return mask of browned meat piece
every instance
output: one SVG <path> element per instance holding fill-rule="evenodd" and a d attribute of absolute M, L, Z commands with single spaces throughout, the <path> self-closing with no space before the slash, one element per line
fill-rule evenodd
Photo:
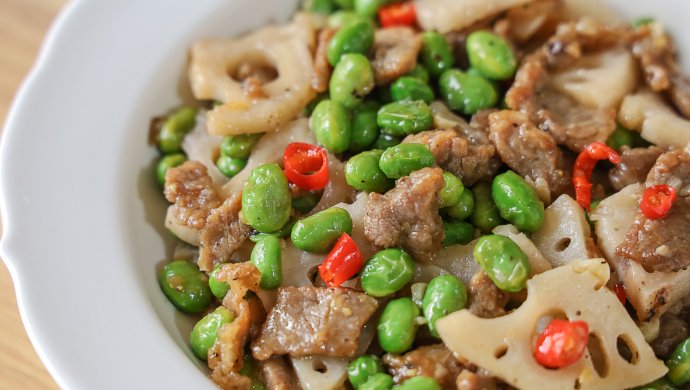
<path fill-rule="evenodd" d="M 229 262 L 232 255 L 242 244 L 251 232 L 251 227 L 241 222 L 239 215 L 241 208 L 241 196 L 237 195 L 229 198 L 219 207 L 211 211 L 201 232 L 200 254 L 198 264 L 201 270 L 208 272 L 212 271 L 215 265 L 221 263 Z"/>
<path fill-rule="evenodd" d="M 362 328 L 377 308 L 377 301 L 365 294 L 341 288 L 320 288 L 308 286 L 309 287 L 287 287 L 279 289 L 277 301 L 262 328 L 260 336 L 252 344 L 252 355 L 259 360 L 264 360 L 274 355 L 288 354 L 298 357 L 314 354 L 337 357 L 352 357 L 357 349 L 359 336 Z"/>
<path fill-rule="evenodd" d="M 662 219 L 654 220 L 649 219 L 640 213 L 628 233 L 624 242 L 616 248 L 616 253 L 620 256 L 638 262 L 649 272 L 656 271 L 677 271 L 690 265 L 690 203 L 682 199 L 678 199 L 668 215 Z"/>
<path fill-rule="evenodd" d="M 196 161 L 188 161 L 178 167 L 170 169 L 166 172 L 165 189 L 165 197 L 173 204 L 172 215 L 181 225 L 195 229 L 200 229 L 205 226 L 206 220 L 212 210 L 220 206 L 221 201 L 212 185 L 212 179 L 208 174 L 207 169 L 204 165 Z"/>
<path fill-rule="evenodd" d="M 433 378 L 440 384 L 443 389 L 453 389 L 458 375 L 463 368 L 453 355 L 451 351 L 442 344 L 437 344 L 420 347 L 403 355 L 398 355 L 386 354 L 383 358 L 383 362 L 388 368 L 389 373 L 394 376 L 395 383 L 401 383 L 415 376 L 427 376 Z"/>
<path fill-rule="evenodd" d="M 682 75 L 677 62 L 677 49 L 674 41 L 663 29 L 661 25 L 654 23 L 636 29 L 632 36 L 632 53 L 639 61 L 645 76 L 646 83 L 654 92 L 666 92 L 678 110 L 686 117 L 690 118 L 690 80 Z"/>
<path fill-rule="evenodd" d="M 672 82 L 671 87 L 669 90 L 669 96 L 674 105 L 686 118 L 690 118 L 690 79 L 679 73 L 673 76 L 671 80 Z"/>
<path fill-rule="evenodd" d="M 671 313 L 667 313 L 662 316 L 658 335 L 650 344 L 654 351 L 655 355 L 659 358 L 664 360 L 670 356 L 676 346 L 690 335 L 690 330 L 688 324 L 682 319 Z"/>
<path fill-rule="evenodd" d="M 440 168 L 424 168 L 398 180 L 395 188 L 382 195 L 375 193 L 370 193 L 367 205 L 364 226 L 365 236 L 376 246 L 385 248 L 394 247 L 401 247 L 408 251 L 417 261 L 429 262 L 433 254 L 440 250 L 444 236 L 443 222 L 438 211 L 438 193 L 445 185 Z"/>
<path fill-rule="evenodd" d="M 294 390 L 299 389 L 296 378 L 294 377 L 293 372 L 286 362 L 284 357 L 278 356 L 271 357 L 272 358 L 259 362 L 260 377 L 268 390 Z"/>
<path fill-rule="evenodd" d="M 543 64 L 544 58 L 540 51 L 526 59 L 518 72 L 514 83 L 506 95 L 506 101 L 509 108 L 523 112 L 541 129 L 549 132 L 559 144 L 563 144 L 575 152 L 580 152 L 584 147 L 593 142 L 605 142 L 614 130 L 616 125 L 615 120 L 616 114 L 614 110 L 587 107 L 576 102 L 571 98 L 559 92 L 548 84 L 548 74 Z"/>
<path fill-rule="evenodd" d="M 456 390 L 494 390 L 499 388 L 494 377 L 486 375 L 482 373 L 476 373 L 466 369 L 457 376 L 456 383 Z"/>
<path fill-rule="evenodd" d="M 645 184 L 647 188 L 659 184 L 665 184 L 671 186 L 676 190 L 678 197 L 670 211 L 664 218 L 655 220 L 648 219 L 643 214 L 639 214 L 627 234 L 625 241 L 617 247 L 616 253 L 620 256 L 639 263 L 648 271 L 677 271 L 690 265 L 690 146 L 683 150 L 674 150 L 661 155 L 649 173 Z"/>
<path fill-rule="evenodd" d="M 471 185 L 483 177 L 491 177 L 496 171 L 497 165 L 494 158 L 495 150 L 493 146 L 487 145 L 476 146 L 468 144 L 466 140 L 460 136 L 453 130 L 431 130 L 408 136 L 403 141 L 403 143 L 419 143 L 429 145 L 437 164 L 444 169 L 456 175 L 467 185 Z"/>
<path fill-rule="evenodd" d="M 644 148 L 631 148 L 624 146 L 620 154 L 623 161 L 609 171 L 609 179 L 614 189 L 618 191 L 631 184 L 644 182 L 650 170 L 654 165 L 658 157 L 663 153 L 662 149 L 655 146 Z"/>
<path fill-rule="evenodd" d="M 418 54 L 421 48 L 422 43 L 421 38 L 415 31 L 407 27 L 391 27 L 393 28 L 378 29 L 375 34 L 375 39 L 373 47 L 374 55 L 371 63 L 374 70 L 376 85 L 386 85 L 412 70 L 416 66 Z"/>
<path fill-rule="evenodd" d="M 320 31 L 318 35 L 318 41 L 314 58 L 314 71 L 311 82 L 313 89 L 318 92 L 324 92 L 328 90 L 332 68 L 327 58 L 328 46 L 329 42 L 335 34 L 337 30 L 328 28 Z"/>
<path fill-rule="evenodd" d="M 450 169 L 450 165 L 461 165 L 457 161 L 468 155 L 468 142 L 463 138 L 454 130 L 430 130 L 407 136 L 402 143 L 415 143 L 428 145 L 430 150 L 434 156 L 436 163 L 444 169 L 457 174 L 454 170 Z"/>
<path fill-rule="evenodd" d="M 501 316 L 506 313 L 504 308 L 508 301 L 509 296 L 500 290 L 483 271 L 479 271 L 471 278 L 468 290 L 469 310 L 476 316 L 484 318 L 492 318 Z"/>
<path fill-rule="evenodd" d="M 584 54 L 618 46 L 628 38 L 629 31 L 624 28 L 607 26 L 588 20 L 575 23 L 562 24 L 558 27 L 557 32 L 546 44 L 525 59 L 517 73 L 514 83 L 506 95 L 506 102 L 509 108 L 523 112 L 541 129 L 550 132 L 557 142 L 576 152 L 580 152 L 585 146 L 593 142 L 604 142 L 615 129 L 616 110 L 593 108 L 580 104 L 568 96 L 556 90 L 550 83 L 550 73 L 568 66 Z"/>
<path fill-rule="evenodd" d="M 525 114 L 515 111 L 506 110 L 494 113 L 490 116 L 491 129 L 490 138 L 496 147 L 498 154 L 506 165 L 526 179 L 538 194 L 542 201 L 548 204 L 554 199 L 566 191 L 570 184 L 569 174 L 563 163 L 561 152 L 552 136 L 548 133 L 537 129 Z"/>
<path fill-rule="evenodd" d="M 252 381 L 238 373 L 243 366 L 244 348 L 251 324 L 251 309 L 249 303 L 243 298 L 248 290 L 257 291 L 261 275 L 257 268 L 248 263 L 225 264 L 218 273 L 217 277 L 219 281 L 228 283 L 230 289 L 223 301 L 223 305 L 235 313 L 235 318 L 232 322 L 224 325 L 218 330 L 218 337 L 215 343 L 208 353 L 208 365 L 212 372 L 212 379 L 224 389 L 248 389 Z"/>

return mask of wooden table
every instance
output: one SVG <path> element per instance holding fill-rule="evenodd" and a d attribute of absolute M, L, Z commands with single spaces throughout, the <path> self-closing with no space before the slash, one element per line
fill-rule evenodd
<path fill-rule="evenodd" d="M 59 10 L 66 4 L 68 0 L 0 0 L 0 123 L 4 124 L 8 109 L 16 90 L 34 62 L 40 45 L 47 29 Z M 0 389 L 55 389 L 59 388 L 43 366 L 28 339 L 19 315 L 12 282 L 9 274 L 4 264 L 0 264 Z"/>

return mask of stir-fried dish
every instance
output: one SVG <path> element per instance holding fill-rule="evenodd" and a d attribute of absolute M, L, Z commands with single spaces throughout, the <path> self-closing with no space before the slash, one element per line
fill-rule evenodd
<path fill-rule="evenodd" d="M 622 21 L 596 4 L 588 11 L 586 2 L 554 0 L 310 0 L 285 24 L 267 26 L 238 37 L 207 39 L 192 45 L 187 76 L 195 100 L 152 120 L 151 137 L 161 153 L 156 175 L 170 204 L 164 224 L 178 240 L 172 260 L 159 271 L 159 286 L 175 307 L 199 319 L 189 337 L 190 352 L 207 363 L 212 380 L 225 389 L 562 389 L 670 389 L 690 383 L 690 81 L 680 72 L 674 42 L 657 20 Z"/>

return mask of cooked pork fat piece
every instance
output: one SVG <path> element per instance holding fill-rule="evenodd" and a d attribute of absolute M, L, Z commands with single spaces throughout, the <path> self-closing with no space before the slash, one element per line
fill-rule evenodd
<path fill-rule="evenodd" d="M 365 294 L 341 288 L 320 288 L 309 286 L 302 287 L 287 287 L 279 289 L 277 303 L 269 314 L 259 336 L 252 344 L 252 355 L 259 360 L 265 360 L 274 355 L 288 354 L 294 357 L 317 355 L 337 357 L 352 357 L 357 349 L 359 336 L 363 327 L 379 305 L 375 299 Z"/>
<path fill-rule="evenodd" d="M 644 182 L 649 172 L 654 165 L 658 157 L 663 153 L 663 149 L 655 146 L 644 148 L 631 148 L 624 146 L 620 153 L 622 162 L 614 166 L 609 172 L 609 178 L 612 185 L 615 190 L 619 191 L 631 184 Z"/>
<path fill-rule="evenodd" d="M 394 376 L 395 383 L 401 383 L 415 376 L 427 376 L 435 379 L 443 389 L 454 389 L 457 376 L 462 371 L 463 367 L 453 355 L 453 353 L 442 344 L 436 344 L 434 345 L 422 346 L 415 349 L 402 355 L 386 354 L 383 358 L 383 363 L 388 367 L 388 371 Z"/>
<path fill-rule="evenodd" d="M 490 119 L 491 128 L 490 137 L 496 148 L 499 156 L 510 168 L 525 178 L 535 190 L 542 201 L 548 204 L 567 190 L 570 185 L 570 176 L 565 166 L 561 152 L 555 140 L 550 134 L 536 128 L 525 114 L 515 111 L 505 110 L 491 114 Z"/>
<path fill-rule="evenodd" d="M 440 250 L 445 236 L 443 222 L 439 214 L 439 205 L 438 193 L 445 185 L 440 168 L 424 168 L 396 181 L 396 187 L 382 195 L 375 193 L 370 193 L 366 209 L 364 232 L 367 238 L 375 245 L 383 248 L 400 247 L 406 250 L 418 261 L 429 262 L 432 256 Z"/>
<path fill-rule="evenodd" d="M 314 72 L 311 81 L 312 89 L 318 92 L 324 92 L 328 90 L 330 78 L 332 72 L 332 68 L 327 58 L 328 44 L 337 31 L 336 29 L 327 28 L 320 31 L 318 35 L 318 41 L 314 58 Z"/>
<path fill-rule="evenodd" d="M 421 37 L 412 29 L 407 27 L 390 27 L 392 28 L 378 29 L 375 34 L 375 38 L 373 48 L 374 55 L 371 64 L 374 70 L 376 85 L 385 85 L 391 83 L 401 76 L 413 70 L 417 63 L 417 57 L 422 45 Z"/>
<path fill-rule="evenodd" d="M 683 150 L 676 150 L 665 153 L 660 156 L 649 173 L 645 184 L 646 188 L 661 184 L 669 185 L 675 189 L 678 197 L 670 211 L 664 218 L 654 220 L 647 218 L 641 212 L 636 218 L 623 243 L 617 247 L 616 252 L 619 256 L 638 262 L 648 271 L 678 271 L 690 265 L 690 145 Z"/>
<path fill-rule="evenodd" d="M 216 342 L 208 352 L 208 365 L 212 372 L 212 378 L 222 389 L 249 389 L 252 381 L 239 373 L 244 363 L 244 348 L 252 323 L 252 312 L 249 302 L 243 298 L 248 291 L 258 291 L 261 274 L 257 268 L 248 263 L 225 264 L 218 273 L 217 278 L 220 282 L 226 282 L 231 287 L 223 301 L 223 305 L 235 314 L 235 319 L 219 328 Z"/>
<path fill-rule="evenodd" d="M 206 221 L 212 210 L 220 206 L 221 200 L 213 187 L 212 179 L 208 174 L 207 169 L 204 165 L 196 161 L 188 161 L 175 168 L 169 169 L 166 174 L 165 187 L 165 196 L 173 205 L 170 213 L 180 225 L 198 230 L 205 226 Z"/>

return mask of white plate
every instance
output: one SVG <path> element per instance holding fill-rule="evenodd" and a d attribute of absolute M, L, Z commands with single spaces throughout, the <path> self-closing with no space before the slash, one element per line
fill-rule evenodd
<path fill-rule="evenodd" d="M 11 110 L 0 151 L 1 212 L 5 220 L 1 256 L 12 272 L 24 324 L 40 356 L 61 387 L 72 389 L 216 389 L 186 346 L 189 325 L 184 316 L 177 314 L 161 293 L 156 282 L 155 269 L 167 258 L 162 233 L 164 202 L 154 182 L 152 165 L 157 153 L 146 143 L 149 119 L 178 103 L 188 46 L 198 38 L 213 35 L 233 35 L 273 20 L 286 20 L 295 8 L 297 0 L 127 0 L 109 1 L 86 0 L 73 2 L 53 26 L 34 70 L 22 88 Z M 686 37 L 682 51 L 688 53 L 690 30 L 687 20 L 690 8 L 684 0 L 610 0 L 628 16 L 653 15 L 666 23 L 679 41 Z"/>

